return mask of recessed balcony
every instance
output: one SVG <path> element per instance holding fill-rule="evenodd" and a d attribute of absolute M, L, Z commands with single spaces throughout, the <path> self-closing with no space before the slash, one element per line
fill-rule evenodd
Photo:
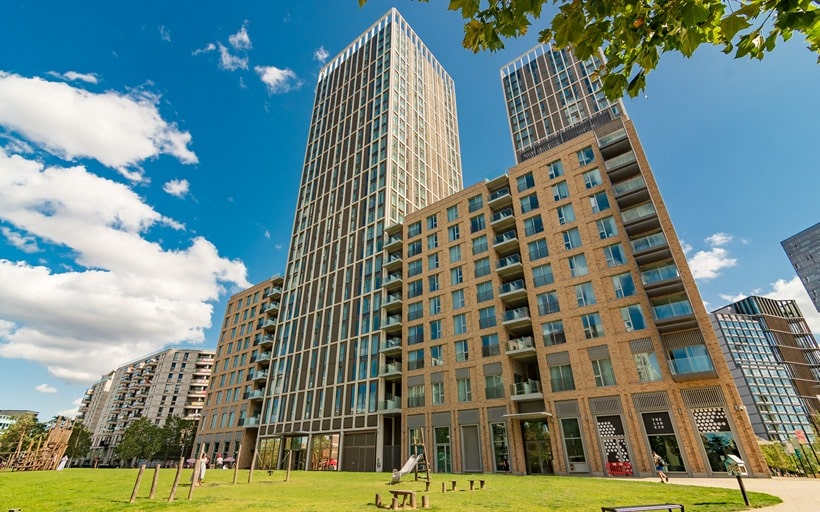
<path fill-rule="evenodd" d="M 402 280 L 401 273 L 393 272 L 395 273 L 389 273 L 382 283 L 383 288 L 389 292 L 392 292 L 396 290 L 400 290 L 402 286 Z"/>
<path fill-rule="evenodd" d="M 514 338 L 507 341 L 505 348 L 505 354 L 509 357 L 515 359 L 524 359 L 534 357 L 536 356 L 536 351 L 533 338 L 532 336 L 526 336 L 524 337 Z"/>
<path fill-rule="evenodd" d="M 669 367 L 674 381 L 681 382 L 717 377 L 717 375 L 710 357 L 707 354 L 702 356 L 697 356 L 677 358 L 668 360 Z"/>
<path fill-rule="evenodd" d="M 505 311 L 503 319 L 503 325 L 510 330 L 516 330 L 525 327 L 531 328 L 531 320 L 528 306 Z"/>
<path fill-rule="evenodd" d="M 385 333 L 392 333 L 401 332 L 402 326 L 402 319 L 401 315 L 388 315 L 382 325 L 382 329 L 383 329 Z"/>
<path fill-rule="evenodd" d="M 515 219 L 512 207 L 508 207 L 492 214 L 490 225 L 497 232 L 507 229 L 515 225 Z"/>
<path fill-rule="evenodd" d="M 493 248 L 498 254 L 502 255 L 519 249 L 519 241 L 515 230 L 510 230 L 506 232 L 495 236 L 493 240 Z"/>
<path fill-rule="evenodd" d="M 401 250 L 394 252 L 390 253 L 386 259 L 383 265 L 384 270 L 393 271 L 400 269 L 402 266 L 402 254 Z"/>
<path fill-rule="evenodd" d="M 496 271 L 502 278 L 510 278 L 519 276 L 523 276 L 523 267 L 520 254 L 513 254 L 501 259 L 497 262 Z"/>
<path fill-rule="evenodd" d="M 268 371 L 262 370 L 261 371 L 257 371 L 252 373 L 251 378 L 251 380 L 256 381 L 263 381 L 267 380 L 268 376 Z"/>
<path fill-rule="evenodd" d="M 385 239 L 384 249 L 388 251 L 397 249 L 402 247 L 402 239 L 400 235 L 393 235 L 391 236 L 386 236 Z"/>
<path fill-rule="evenodd" d="M 492 210 L 496 210 L 512 205 L 512 199 L 509 186 L 506 185 L 490 192 L 488 200 L 488 204 Z M 504 182 L 509 183 L 509 179 L 507 176 L 503 176 Z"/>
<path fill-rule="evenodd" d="M 382 341 L 380 345 L 380 352 L 386 355 L 400 354 L 402 349 L 402 343 L 400 337 L 389 337 Z"/>
<path fill-rule="evenodd" d="M 534 380 L 530 380 L 526 382 L 513 383 L 510 387 L 511 393 L 511 399 L 515 401 L 522 401 L 535 400 L 539 399 L 543 400 L 543 393 L 540 381 Z"/>
<path fill-rule="evenodd" d="M 253 401 L 258 400 L 262 400 L 264 397 L 264 389 L 256 389 L 245 393 L 243 397 L 244 399 Z"/>
<path fill-rule="evenodd" d="M 499 298 L 506 304 L 504 305 L 512 306 L 516 305 L 527 300 L 527 291 L 524 279 L 518 279 L 513 281 L 504 283 L 499 287 Z"/>
<path fill-rule="evenodd" d="M 400 379 L 402 375 L 402 368 L 400 362 L 393 362 L 381 366 L 379 370 L 379 377 L 387 380 Z"/>
<path fill-rule="evenodd" d="M 265 335 L 260 338 L 259 339 L 257 344 L 262 348 L 268 348 L 272 346 L 274 339 L 275 338 L 271 335 Z"/>
<path fill-rule="evenodd" d="M 382 308 L 389 313 L 393 313 L 401 310 L 403 304 L 402 297 L 402 293 L 389 293 L 385 298 L 382 304 Z"/>
<path fill-rule="evenodd" d="M 378 404 L 378 414 L 387 415 L 391 416 L 394 415 L 400 415 L 402 407 L 401 404 L 401 396 L 397 397 L 391 397 L 381 401 Z"/>
<path fill-rule="evenodd" d="M 607 173 L 611 181 L 616 182 L 624 180 L 641 173 L 635 153 L 631 150 L 618 156 L 605 160 L 604 165 Z"/>

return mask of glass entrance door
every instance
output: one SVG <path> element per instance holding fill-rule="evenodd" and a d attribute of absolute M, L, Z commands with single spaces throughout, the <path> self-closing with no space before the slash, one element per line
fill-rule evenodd
<path fill-rule="evenodd" d="M 550 436 L 546 421 L 522 421 L 522 438 L 524 439 L 525 457 L 528 474 L 553 474 Z"/>

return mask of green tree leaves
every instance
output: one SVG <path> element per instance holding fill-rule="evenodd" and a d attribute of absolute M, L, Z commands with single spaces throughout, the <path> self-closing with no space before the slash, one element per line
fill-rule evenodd
<path fill-rule="evenodd" d="M 162 445 L 161 428 L 155 425 L 146 417 L 142 417 L 129 425 L 124 432 L 121 440 L 114 451 L 123 459 L 143 459 L 150 460 L 159 452 Z"/>

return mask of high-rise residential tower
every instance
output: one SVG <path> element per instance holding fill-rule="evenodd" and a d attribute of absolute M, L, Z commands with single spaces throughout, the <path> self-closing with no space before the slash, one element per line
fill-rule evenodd
<path fill-rule="evenodd" d="M 816 310 L 820 313 L 820 222 L 784 240 L 781 244 L 814 304 Z"/>
<path fill-rule="evenodd" d="M 319 74 L 284 282 L 281 310 L 273 347 L 259 443 L 261 454 L 290 450 L 292 467 L 306 469 L 334 468 L 369 471 L 400 466 L 400 429 L 398 419 L 379 413 L 379 404 L 398 391 L 379 379 L 381 333 L 383 244 L 385 227 L 403 221 L 407 214 L 460 190 L 462 183 L 454 82 L 397 10 L 392 9 L 325 65 Z"/>
<path fill-rule="evenodd" d="M 798 429 L 813 437 L 813 415 L 820 413 L 818 394 L 820 390 L 820 348 L 794 300 L 778 300 L 752 296 L 721 308 L 712 313 L 713 323 L 722 349 L 749 415 L 756 434 L 762 438 L 780 442 L 788 441 Z"/>
<path fill-rule="evenodd" d="M 519 163 L 540 153 L 555 147 L 594 126 L 601 125 L 622 114 L 624 110 L 621 100 L 611 101 L 606 98 L 600 80 L 595 73 L 602 63 L 603 57 L 602 52 L 585 61 L 579 61 L 571 51 L 564 49 L 553 49 L 545 45 L 539 45 L 501 68 L 501 78 L 506 104 L 514 151 Z"/>
<path fill-rule="evenodd" d="M 195 457 L 204 450 L 215 462 L 220 456 L 230 464 L 235 462 L 242 468 L 250 468 L 260 422 L 264 390 L 268 375 L 277 316 L 279 312 L 283 278 L 277 275 L 229 297 L 216 350 L 214 368 L 192 455 Z"/>

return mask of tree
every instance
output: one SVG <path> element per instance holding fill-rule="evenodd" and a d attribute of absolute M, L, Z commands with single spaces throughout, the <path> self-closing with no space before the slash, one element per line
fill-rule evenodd
<path fill-rule="evenodd" d="M 129 425 L 125 430 L 122 437 L 115 450 L 118 456 L 124 459 L 143 459 L 150 460 L 160 451 L 162 444 L 161 428 L 155 425 L 147 418 L 142 417 Z"/>
<path fill-rule="evenodd" d="M 87 454 L 91 445 L 92 434 L 80 421 L 76 421 L 73 426 L 71 435 L 69 439 L 66 454 L 70 459 L 81 458 L 85 457 Z"/>
<path fill-rule="evenodd" d="M 197 420 L 185 420 L 177 416 L 169 416 L 166 421 L 160 432 L 161 440 L 160 459 L 175 459 L 189 454 L 192 448 L 196 431 Z"/>
<path fill-rule="evenodd" d="M 38 440 L 45 439 L 48 429 L 47 424 L 38 422 L 35 414 L 26 414 L 18 417 L 17 421 L 0 435 L 0 453 L 5 454 L 14 454 L 20 445 L 22 452 L 28 449 L 30 444 L 33 442 L 35 447 Z"/>
<path fill-rule="evenodd" d="M 646 87 L 646 75 L 656 67 L 662 53 L 676 51 L 689 58 L 702 43 L 718 46 L 727 54 L 734 52 L 735 58 L 746 57 L 760 59 L 774 49 L 779 39 L 787 40 L 796 32 L 804 36 L 811 50 L 820 55 L 820 8 L 816 0 L 552 0 L 559 8 L 547 27 L 539 31 L 539 41 L 563 48 L 571 47 L 579 59 L 586 60 L 602 47 L 608 62 L 599 70 L 605 92 L 610 99 L 620 98 L 625 92 L 634 97 Z M 460 11 L 465 20 L 463 46 L 474 51 L 503 49 L 503 39 L 525 35 L 533 23 L 541 18 L 546 0 L 450 0 L 448 10 Z M 361 6 L 368 0 L 359 0 Z"/>

